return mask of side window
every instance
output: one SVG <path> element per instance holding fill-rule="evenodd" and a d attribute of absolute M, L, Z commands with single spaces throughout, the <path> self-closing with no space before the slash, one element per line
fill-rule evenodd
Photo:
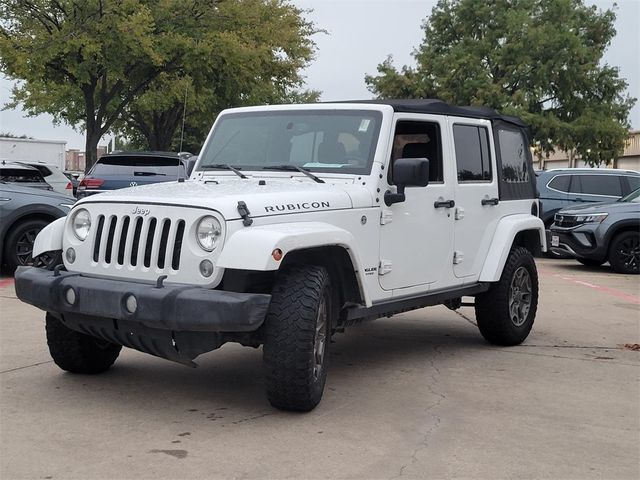
<path fill-rule="evenodd" d="M 433 183 L 443 182 L 443 164 L 441 134 L 439 123 L 412 121 L 397 121 L 391 157 L 391 167 L 398 158 L 427 158 L 429 161 L 429 181 Z M 389 182 L 393 184 L 392 174 L 393 168 L 389 168 Z"/>
<path fill-rule="evenodd" d="M 569 192 L 569 188 L 571 177 L 570 175 L 557 175 L 548 183 L 548 187 L 561 192 Z"/>
<path fill-rule="evenodd" d="M 640 188 L 640 177 L 634 176 L 626 176 L 627 181 L 629 186 L 629 190 L 630 192 L 634 191 L 639 188 Z"/>
<path fill-rule="evenodd" d="M 482 127 L 456 124 L 453 128 L 458 180 L 459 182 L 474 181 L 491 181 L 491 161 L 489 151 L 488 132 L 486 128 Z"/>
<path fill-rule="evenodd" d="M 519 131 L 500 129 L 498 132 L 498 137 L 500 152 L 502 175 L 503 181 L 509 183 L 524 183 L 529 182 L 529 172 L 527 166 L 526 144 L 522 135 Z"/>
<path fill-rule="evenodd" d="M 590 175 L 581 175 L 582 193 L 586 194 L 610 196 L 618 197 L 622 196 L 622 191 L 620 179 L 617 175 Z"/>

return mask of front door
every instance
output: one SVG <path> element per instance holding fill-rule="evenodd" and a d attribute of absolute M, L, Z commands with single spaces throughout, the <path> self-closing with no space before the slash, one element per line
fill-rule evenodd
<path fill-rule="evenodd" d="M 447 131 L 446 121 L 443 117 L 426 115 L 397 114 L 389 172 L 389 182 L 393 184 L 392 174 L 393 162 L 399 158 L 427 158 L 430 162 L 430 184 L 426 187 L 406 187 L 406 201 L 383 208 L 380 233 L 380 246 L 381 256 L 379 274 L 380 285 L 385 290 L 394 290 L 394 294 L 403 295 L 402 289 L 410 289 L 412 293 L 451 286 L 453 275 L 452 271 L 454 206 L 449 202 L 454 202 L 453 171 L 443 163 L 443 158 L 450 158 L 449 143 L 443 141 L 443 132 Z"/>

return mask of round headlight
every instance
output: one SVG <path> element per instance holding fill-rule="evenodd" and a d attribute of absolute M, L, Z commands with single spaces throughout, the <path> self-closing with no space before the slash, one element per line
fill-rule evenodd
<path fill-rule="evenodd" d="M 221 224 L 215 217 L 207 216 L 201 219 L 197 225 L 196 232 L 197 241 L 201 248 L 209 252 L 213 251 L 216 247 L 217 241 L 221 234 Z"/>
<path fill-rule="evenodd" d="M 79 240 L 84 241 L 87 237 L 91 227 L 91 218 L 89 212 L 85 209 L 80 209 L 74 213 L 72 220 L 72 229 L 74 234 Z"/>

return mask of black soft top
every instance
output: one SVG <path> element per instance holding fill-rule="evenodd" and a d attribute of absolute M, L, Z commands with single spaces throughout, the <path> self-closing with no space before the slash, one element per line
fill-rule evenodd
<path fill-rule="evenodd" d="M 331 103 L 355 103 L 389 105 L 397 112 L 436 114 L 493 120 L 500 120 L 517 126 L 521 128 L 526 128 L 525 123 L 517 117 L 503 115 L 490 108 L 486 107 L 455 106 L 438 99 L 375 99 L 371 100 L 361 100 L 330 102 Z"/>

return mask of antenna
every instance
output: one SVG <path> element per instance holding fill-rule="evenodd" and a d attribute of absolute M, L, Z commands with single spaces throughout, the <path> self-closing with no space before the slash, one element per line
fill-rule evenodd
<path fill-rule="evenodd" d="M 181 136 L 179 152 L 182 152 L 183 150 L 184 128 L 185 124 L 186 112 L 187 99 L 188 89 L 188 83 L 186 83 L 185 88 L 185 96 L 183 110 L 183 116 L 182 123 Z"/>

